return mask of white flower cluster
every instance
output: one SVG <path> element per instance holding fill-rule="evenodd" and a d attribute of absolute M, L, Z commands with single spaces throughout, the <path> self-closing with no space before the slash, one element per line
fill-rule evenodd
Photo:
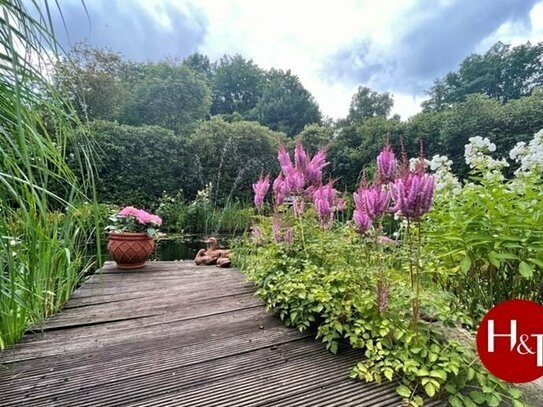
<path fill-rule="evenodd" d="M 455 195 L 461 194 L 461 185 L 457 177 L 452 173 L 451 166 L 453 162 L 446 157 L 447 156 L 434 155 L 429 162 L 429 166 L 431 170 L 435 173 L 436 177 L 436 191 L 449 192 Z"/>
<path fill-rule="evenodd" d="M 409 167 L 410 171 L 415 171 L 416 168 L 420 161 L 420 158 L 410 158 L 409 163 Z M 426 159 L 424 159 L 424 165 L 425 169 L 428 168 L 430 162 Z"/>
<path fill-rule="evenodd" d="M 543 129 L 534 135 L 534 138 L 526 146 L 526 142 L 518 142 L 510 152 L 510 158 L 520 164 L 519 169 L 514 173 L 517 175 L 524 175 L 530 173 L 538 173 L 543 171 Z"/>
<path fill-rule="evenodd" d="M 469 143 L 465 147 L 465 162 L 473 169 L 480 171 L 487 180 L 492 181 L 502 181 L 504 178 L 501 172 L 502 168 L 510 166 L 506 159 L 497 160 L 491 157 L 487 154 L 496 151 L 496 145 L 487 138 L 477 136 L 469 139 Z"/>
<path fill-rule="evenodd" d="M 195 199 L 192 204 L 195 205 L 199 202 L 209 202 L 213 187 L 212 183 L 210 181 L 209 183 L 205 185 L 204 189 L 202 190 L 197 191 L 197 195 Z"/>

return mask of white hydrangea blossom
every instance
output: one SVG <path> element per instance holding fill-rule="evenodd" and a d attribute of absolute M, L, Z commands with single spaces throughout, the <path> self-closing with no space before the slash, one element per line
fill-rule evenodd
<path fill-rule="evenodd" d="M 469 143 L 465 147 L 465 162 L 473 169 L 480 171 L 487 180 L 492 181 L 502 181 L 504 177 L 501 171 L 504 167 L 508 167 L 509 164 L 505 158 L 497 160 L 486 154 L 488 153 L 496 151 L 496 145 L 487 138 L 477 136 L 469 139 Z"/>
<path fill-rule="evenodd" d="M 453 163 L 447 156 L 434 155 L 429 162 L 429 166 L 431 170 L 435 173 L 436 179 L 436 191 L 449 192 L 453 193 L 455 195 L 461 194 L 461 185 L 458 179 L 452 172 L 451 167 Z"/>

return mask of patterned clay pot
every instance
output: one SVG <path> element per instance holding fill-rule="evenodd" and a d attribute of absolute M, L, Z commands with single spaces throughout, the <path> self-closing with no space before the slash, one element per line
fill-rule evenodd
<path fill-rule="evenodd" d="M 154 239 L 150 237 L 145 233 L 110 233 L 107 246 L 110 257 L 117 263 L 117 268 L 125 270 L 144 268 L 145 262 L 149 259 L 155 245 Z"/>

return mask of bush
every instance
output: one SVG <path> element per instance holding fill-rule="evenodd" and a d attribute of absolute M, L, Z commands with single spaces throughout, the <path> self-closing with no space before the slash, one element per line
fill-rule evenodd
<path fill-rule="evenodd" d="M 150 207 L 161 195 L 165 191 L 176 191 L 179 185 L 189 184 L 194 178 L 188 170 L 188 164 L 191 160 L 186 149 L 184 140 L 169 130 L 155 126 L 134 127 L 105 121 L 96 121 L 91 124 L 91 131 L 97 145 L 97 169 L 99 177 L 97 188 L 98 198 L 100 202 L 122 205 L 132 205 Z"/>

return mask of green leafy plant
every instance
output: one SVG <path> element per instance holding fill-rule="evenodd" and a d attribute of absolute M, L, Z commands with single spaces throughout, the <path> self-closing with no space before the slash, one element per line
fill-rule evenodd
<path fill-rule="evenodd" d="M 425 163 L 419 159 L 411 181 L 404 175 L 404 184 L 394 182 L 395 209 L 405 221 L 388 221 L 384 203 L 386 187 L 363 185 L 355 195 L 354 227 L 335 221 L 333 199 L 323 203 L 323 195 L 334 196 L 329 187 L 320 185 L 310 201 L 300 206 L 302 194 L 295 192 L 285 199 L 285 184 L 289 185 L 288 176 L 278 177 L 273 186 L 275 203 L 273 217 L 260 216 L 243 246 L 235 252 L 235 261 L 257 285 L 260 297 L 287 325 L 303 330 L 315 325 L 317 335 L 334 354 L 344 345 L 363 350 L 365 358 L 353 368 L 352 376 L 369 382 L 398 381 L 397 393 L 406 405 L 421 406 L 427 398 L 445 398 L 451 406 L 499 405 L 504 402 L 517 406 L 523 406 L 521 391 L 491 375 L 479 362 L 475 348 L 473 332 L 465 328 L 473 326 L 473 320 L 465 313 L 460 298 L 437 283 L 445 271 L 436 267 L 436 257 L 424 246 L 431 237 L 422 232 L 433 222 L 421 219 L 429 205 L 423 199 L 427 190 L 421 186 L 421 200 L 405 197 L 402 202 L 401 185 L 409 187 L 409 182 L 430 182 L 419 167 Z M 293 174 L 301 168 L 308 168 L 303 151 L 297 146 L 295 167 L 283 151 L 278 152 L 284 173 Z M 268 191 L 262 178 L 255 187 L 259 204 Z M 383 235 L 384 226 L 395 231 L 396 240 Z M 295 185 L 297 174 L 290 184 Z"/>

